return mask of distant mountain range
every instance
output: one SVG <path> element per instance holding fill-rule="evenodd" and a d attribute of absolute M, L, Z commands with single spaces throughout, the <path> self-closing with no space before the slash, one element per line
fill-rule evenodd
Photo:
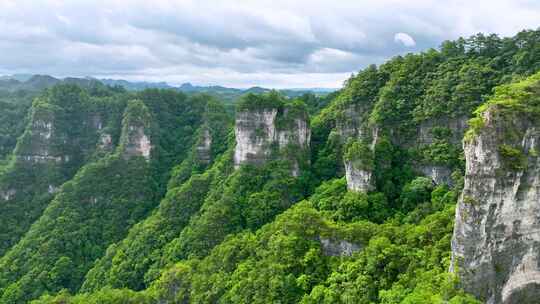
<path fill-rule="evenodd" d="M 19 90 L 34 91 L 40 91 L 59 83 L 73 83 L 84 87 L 88 87 L 100 83 L 111 86 L 120 86 L 129 91 L 139 91 L 151 88 L 179 90 L 188 94 L 199 93 L 205 93 L 217 97 L 226 102 L 232 102 L 242 95 L 249 93 L 259 94 L 271 91 L 269 88 L 258 87 L 254 87 L 246 89 L 231 88 L 220 86 L 197 86 L 190 83 L 185 83 L 179 86 L 172 86 L 165 82 L 133 82 L 125 80 L 107 79 L 98 79 L 89 77 L 81 78 L 70 77 L 61 79 L 46 75 L 17 74 L 9 76 L 0 76 L 0 90 L 7 91 L 15 91 Z M 308 93 L 312 93 L 316 95 L 325 95 L 337 89 L 315 88 L 303 89 L 299 88 L 297 89 L 284 89 L 278 90 L 290 99 Z"/>
<path fill-rule="evenodd" d="M 47 75 L 27 75 L 19 74 L 21 75 L 7 76 L 2 76 L 0 79 L 0 91 L 9 91 L 11 92 L 21 90 L 34 92 L 43 90 L 59 83 L 70 83 L 77 84 L 84 87 L 89 87 L 102 82 L 96 79 L 88 78 L 73 78 L 71 77 L 60 79 Z"/>

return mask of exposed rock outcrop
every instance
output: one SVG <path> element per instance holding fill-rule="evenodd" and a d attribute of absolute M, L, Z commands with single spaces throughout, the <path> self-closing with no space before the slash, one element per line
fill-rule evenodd
<path fill-rule="evenodd" d="M 352 141 L 365 142 L 371 141 L 373 147 L 377 140 L 378 129 L 368 126 L 368 116 L 371 109 L 370 104 L 348 104 L 341 108 L 336 116 L 335 127 L 335 131 L 343 145 Z M 352 191 L 363 192 L 367 192 L 373 189 L 372 169 L 362 165 L 358 158 L 357 154 L 345 152 L 350 155 L 343 160 L 348 189 Z"/>
<path fill-rule="evenodd" d="M 0 198 L 5 201 L 9 201 L 16 193 L 16 190 L 12 189 L 5 191 L 0 191 Z"/>
<path fill-rule="evenodd" d="M 426 120 L 419 125 L 417 129 L 417 133 L 415 145 L 420 148 L 429 148 L 433 146 L 437 149 L 437 145 L 444 144 L 458 148 L 461 144 L 462 139 L 468 126 L 468 117 L 464 116 L 458 117 L 450 117 Z M 451 176 L 453 171 L 451 165 L 437 162 L 432 160 L 424 160 L 416 165 L 418 172 L 426 176 L 431 178 L 434 183 L 452 185 L 452 180 Z M 436 152 L 437 156 L 441 156 L 439 151 Z"/>
<path fill-rule="evenodd" d="M 349 256 L 362 249 L 359 245 L 351 243 L 347 241 L 343 240 L 336 240 L 324 238 L 321 238 L 320 241 L 323 252 L 324 255 L 329 256 Z"/>
<path fill-rule="evenodd" d="M 113 140 L 111 134 L 105 133 L 101 133 L 100 136 L 98 144 L 98 148 L 103 151 L 108 151 L 112 150 L 113 146 Z"/>
<path fill-rule="evenodd" d="M 347 140 L 349 138 L 359 139 L 363 139 L 367 137 L 370 133 L 367 127 L 367 119 L 370 109 L 369 105 L 359 104 L 361 105 L 349 105 L 345 108 L 341 110 L 340 114 L 336 120 L 336 128 L 337 132 L 343 140 Z"/>
<path fill-rule="evenodd" d="M 345 161 L 345 174 L 347 182 L 347 186 L 349 190 L 359 192 L 367 192 L 373 190 L 374 186 L 373 185 L 372 170 L 368 169 L 359 168 L 359 167 L 355 165 L 353 161 Z"/>
<path fill-rule="evenodd" d="M 196 157 L 199 163 L 206 165 L 210 164 L 212 160 L 212 137 L 210 131 L 208 127 L 204 127 L 201 132 L 201 137 L 198 142 L 195 148 Z"/>
<path fill-rule="evenodd" d="M 424 164 L 419 166 L 418 170 L 424 175 L 430 178 L 435 184 L 439 185 L 443 184 L 452 185 L 452 178 L 451 180 L 452 170 L 448 166 L 438 165 L 430 165 Z"/>
<path fill-rule="evenodd" d="M 278 109 L 262 109 L 260 110 L 242 111 L 236 114 L 236 123 L 235 128 L 236 146 L 234 156 L 235 167 L 245 163 L 254 164 L 261 164 L 268 160 L 272 152 L 271 147 L 276 140 L 276 128 L 275 123 L 277 115 Z"/>
<path fill-rule="evenodd" d="M 368 119 L 371 109 L 367 104 L 348 105 L 339 111 L 335 123 L 336 127 L 335 131 L 343 144 L 351 140 L 357 140 L 368 144 L 373 152 L 379 140 L 379 134 L 381 130 L 389 138 L 392 144 L 403 149 L 415 149 L 420 151 L 424 149 L 440 149 L 442 143 L 450 146 L 454 146 L 458 149 L 468 124 L 466 116 L 452 117 L 444 117 L 436 119 L 429 119 L 419 123 L 411 136 L 397 136 L 392 128 L 379 129 L 382 127 L 368 123 Z M 451 176 L 454 169 L 451 164 L 443 163 L 428 159 L 423 159 L 415 163 L 416 172 L 428 176 L 437 184 L 452 184 Z M 373 188 L 372 174 L 370 169 L 355 167 L 351 161 L 345 160 L 344 165 L 349 190 L 366 192 Z"/>
<path fill-rule="evenodd" d="M 35 99 L 30 110 L 30 117 L 23 134 L 18 138 L 12 159 L 0 175 L 0 200 L 2 210 L 0 214 L 0 236 L 5 236 L 0 244 L 0 255 L 17 242 L 39 216 L 59 190 L 61 185 L 74 176 L 81 166 L 95 156 L 94 152 L 99 148 L 100 133 L 104 131 L 103 125 L 111 125 L 114 129 L 117 125 L 118 116 L 107 112 L 111 109 L 102 108 L 87 98 L 86 94 L 82 94 L 79 88 L 70 86 L 54 88 L 48 93 Z M 9 239 L 4 238 L 9 234 Z"/>
<path fill-rule="evenodd" d="M 70 160 L 69 155 L 65 155 L 58 149 L 66 141 L 65 134 L 58 130 L 55 126 L 57 120 L 56 116 L 61 113 L 61 109 L 43 104 L 36 104 L 32 109 L 32 119 L 17 146 L 15 154 L 17 161 L 25 163 L 45 163 L 49 162 L 58 163 L 66 162 Z"/>
<path fill-rule="evenodd" d="M 150 159 L 151 149 L 152 151 L 152 146 L 149 138 L 146 134 L 145 128 L 140 126 L 136 126 L 130 125 L 128 128 L 128 133 L 127 138 L 125 145 L 124 155 L 129 157 L 134 156 L 141 156 L 148 160 Z"/>
<path fill-rule="evenodd" d="M 496 106 L 491 106 L 483 115 L 482 127 L 466 139 L 464 145 L 466 161 L 466 172 L 464 189 L 456 211 L 456 220 L 452 248 L 452 270 L 458 273 L 464 289 L 489 304 L 508 303 L 536 303 L 540 297 L 540 161 L 537 152 L 540 148 L 540 124 L 533 119 L 528 119 L 525 115 L 499 111 Z"/>
<path fill-rule="evenodd" d="M 438 139 L 437 132 L 433 132 L 438 128 L 443 128 L 450 131 L 447 137 L 449 142 L 453 144 L 460 144 L 462 140 L 464 134 L 468 127 L 468 116 L 460 116 L 458 117 L 447 117 L 439 119 L 431 119 L 424 121 L 418 126 L 417 130 L 417 142 L 420 144 L 432 144 Z"/>
<path fill-rule="evenodd" d="M 350 140 L 345 147 L 344 159 L 345 173 L 348 189 L 352 191 L 361 192 L 368 192 L 374 189 L 373 171 L 374 161 L 373 148 L 371 148 L 366 144 L 360 141 L 354 141 Z"/>
<path fill-rule="evenodd" d="M 151 154 L 153 147 L 150 137 L 150 113 L 144 102 L 137 100 L 132 100 L 128 105 L 124 113 L 123 128 L 121 138 L 121 152 L 125 158 L 129 158 L 137 156 L 143 156 L 147 161 L 150 160 Z"/>
<path fill-rule="evenodd" d="M 289 145 L 296 146 L 301 149 L 305 149 L 309 148 L 310 138 L 311 134 L 307 116 L 306 112 L 301 114 L 305 114 L 299 117 L 293 113 L 292 114 L 290 109 L 285 108 L 282 118 L 285 121 L 281 127 L 277 131 L 277 135 L 279 147 L 285 147 Z"/>
<path fill-rule="evenodd" d="M 236 146 L 234 156 L 235 167 L 245 164 L 260 165 L 272 160 L 279 159 L 291 161 L 291 174 L 297 177 L 300 173 L 301 162 L 305 162 L 309 161 L 308 154 L 311 134 L 309 125 L 307 112 L 294 108 L 289 108 L 285 105 L 281 107 L 253 109 L 246 109 L 238 112 L 236 116 L 235 134 L 236 136 Z"/>
<path fill-rule="evenodd" d="M 48 185 L 48 192 L 49 194 L 53 194 L 57 192 L 59 188 L 53 185 Z"/>

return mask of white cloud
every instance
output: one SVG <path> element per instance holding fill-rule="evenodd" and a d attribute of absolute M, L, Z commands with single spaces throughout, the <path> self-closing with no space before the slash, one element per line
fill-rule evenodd
<path fill-rule="evenodd" d="M 144 80 L 179 82 L 190 81 L 200 84 L 218 84 L 240 86 L 256 85 L 282 87 L 340 86 L 346 77 L 371 63 L 381 63 L 386 59 L 402 53 L 436 47 L 444 40 L 471 35 L 481 31 L 509 36 L 524 28 L 536 28 L 540 19 L 540 6 L 532 0 L 479 0 L 475 1 L 449 0 L 442 5 L 438 0 L 403 1 L 399 0 L 341 0 L 338 5 L 328 0 L 260 0 L 256 1 L 194 0 L 130 0 L 84 0 L 72 1 L 50 0 L 0 0 L 0 73 L 46 73 L 58 76 L 102 76 Z"/>
<path fill-rule="evenodd" d="M 57 19 L 63 23 L 68 26 L 71 26 L 72 24 L 71 20 L 67 17 L 62 15 L 56 15 Z"/>
<path fill-rule="evenodd" d="M 405 33 L 403 33 L 399 32 L 401 33 L 396 33 L 394 36 L 394 41 L 403 45 L 407 47 L 414 47 L 416 44 L 415 40 L 409 35 Z"/>

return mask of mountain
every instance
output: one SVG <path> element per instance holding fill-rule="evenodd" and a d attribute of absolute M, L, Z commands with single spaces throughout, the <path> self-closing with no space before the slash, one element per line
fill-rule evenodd
<path fill-rule="evenodd" d="M 107 79 L 83 78 L 68 77 L 63 79 L 59 79 L 46 75 L 34 75 L 19 74 L 11 76 L 4 76 L 0 77 L 0 91 L 7 91 L 12 92 L 21 90 L 32 91 L 41 91 L 54 85 L 60 83 L 66 83 L 77 84 L 83 87 L 95 87 L 102 84 L 107 86 L 116 87 L 121 87 L 129 91 L 141 91 L 147 89 L 171 89 L 180 91 L 189 94 L 197 94 L 204 93 L 215 97 L 225 102 L 233 104 L 243 95 L 250 93 L 260 94 L 270 92 L 271 89 L 256 87 L 245 89 L 229 88 L 221 86 L 195 86 L 190 83 L 185 83 L 179 86 L 172 86 L 165 82 L 132 82 L 124 80 Z M 286 89 L 278 90 L 285 96 L 292 98 L 300 97 L 305 94 L 314 94 L 318 96 L 324 96 L 337 90 L 332 89 L 315 88 L 311 89 Z"/>
<path fill-rule="evenodd" d="M 125 80 L 105 79 L 99 79 L 99 81 L 106 85 L 113 86 L 118 86 L 123 87 L 127 90 L 134 91 L 138 91 L 151 88 L 173 88 L 173 87 L 164 82 L 155 83 L 147 82 L 130 82 Z"/>
<path fill-rule="evenodd" d="M 0 79 L 0 91 L 14 92 L 17 91 L 26 91 L 39 92 L 51 87 L 57 84 L 61 83 L 65 83 L 76 84 L 80 86 L 88 88 L 103 84 L 93 79 L 87 78 L 74 78 L 70 77 L 62 79 L 58 79 L 48 75 L 33 75 L 29 77 L 20 77 Z"/>
<path fill-rule="evenodd" d="M 308 93 L 294 99 L 278 91 L 254 88 L 241 92 L 233 113 L 226 110 L 230 103 L 211 94 L 192 94 L 203 89 L 185 83 L 182 93 L 174 88 L 129 90 L 66 79 L 36 95 L 21 129 L 3 131 L 17 142 L 0 167 L 0 303 L 448 303 L 536 303 L 539 295 L 538 160 L 540 117 L 540 31 L 529 30 L 508 38 L 481 35 L 444 42 L 439 49 L 395 57 L 379 66 L 371 65 L 347 79 L 343 88 L 323 97 Z M 19 104 L 13 91 L 7 95 L 6 104 Z M 217 91 L 237 90 L 212 86 Z M 48 83 L 47 77 L 34 83 Z"/>
<path fill-rule="evenodd" d="M 30 79 L 30 78 L 35 75 L 29 74 L 16 74 L 12 75 L 8 75 L 0 76 L 0 80 L 16 80 L 22 82 L 24 82 Z"/>

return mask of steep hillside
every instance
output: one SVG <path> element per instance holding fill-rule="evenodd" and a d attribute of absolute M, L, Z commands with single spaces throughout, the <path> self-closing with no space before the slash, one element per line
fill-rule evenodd
<path fill-rule="evenodd" d="M 46 291 L 54 292 L 66 287 L 75 292 L 78 288 L 82 277 L 96 258 L 100 257 L 108 244 L 122 238 L 129 226 L 141 219 L 155 203 L 157 193 L 148 162 L 152 151 L 151 121 L 149 109 L 141 101 L 129 101 L 124 114 L 122 133 L 118 147 L 114 153 L 83 167 L 73 179 L 63 185 L 38 221 L 34 223 L 26 236 L 0 260 L 0 280 L 3 286 L 1 300 L 6 303 L 21 302 L 31 299 Z"/>
<path fill-rule="evenodd" d="M 24 131 L 27 121 L 27 116 L 35 94 L 28 92 L 19 92 L 14 93 L 6 92 L 0 92 L 0 168 L 8 162 L 7 157 L 12 152 L 16 145 L 17 139 Z"/>
<path fill-rule="evenodd" d="M 78 87 L 68 85 L 56 87 L 34 101 L 25 131 L 18 140 L 17 145 L 8 163 L 0 175 L 0 190 L 2 202 L 0 206 L 0 220 L 4 224 L 0 226 L 0 254 L 2 254 L 24 234 L 32 223 L 36 220 L 62 184 L 73 177 L 77 170 L 89 160 L 98 152 L 100 137 L 106 133 L 108 128 L 114 129 L 118 117 L 113 113 L 117 113 L 117 103 L 108 103 L 106 107 L 101 103 L 95 101 L 84 91 Z M 108 136 L 109 141 L 117 140 L 113 133 Z"/>
<path fill-rule="evenodd" d="M 35 100 L 31 110 L 32 114 L 26 130 L 19 140 L 10 162 L 1 176 L 2 210 L 2 253 L 7 252 L 0 260 L 3 265 L 0 275 L 2 302 L 21 302 L 36 297 L 44 291 L 53 291 L 61 287 L 77 290 L 87 269 L 109 244 L 122 238 L 129 227 L 140 220 L 153 208 L 165 191 L 172 167 L 187 158 L 189 147 L 195 144 L 194 130 L 200 127 L 209 97 L 195 96 L 187 99 L 185 95 L 169 91 L 148 90 L 137 94 L 140 101 L 128 101 L 131 95 L 113 93 L 109 96 L 91 96 L 84 90 L 72 85 L 55 86 L 42 97 Z M 75 265 L 80 269 L 71 279 L 52 283 L 48 275 L 37 278 L 36 269 L 42 269 L 41 274 L 47 273 L 58 261 L 62 262 L 73 261 L 68 267 Z M 191 175 L 190 170 L 180 173 Z"/>
<path fill-rule="evenodd" d="M 104 286 L 127 287 L 138 290 L 145 286 L 146 274 L 150 267 L 159 262 L 164 253 L 163 249 L 166 244 L 176 237 L 189 222 L 190 217 L 197 213 L 211 187 L 216 187 L 217 180 L 222 178 L 223 165 L 217 163 L 204 173 L 205 169 L 214 163 L 217 156 L 224 152 L 230 130 L 229 118 L 224 112 L 222 105 L 210 102 L 204 116 L 204 122 L 198 131 L 198 139 L 188 158 L 174 170 L 173 176 L 170 181 L 167 194 L 160 204 L 156 212 L 130 230 L 128 235 L 123 241 L 108 248 L 106 255 L 96 263 L 93 269 L 88 272 L 82 290 L 94 290 Z"/>

